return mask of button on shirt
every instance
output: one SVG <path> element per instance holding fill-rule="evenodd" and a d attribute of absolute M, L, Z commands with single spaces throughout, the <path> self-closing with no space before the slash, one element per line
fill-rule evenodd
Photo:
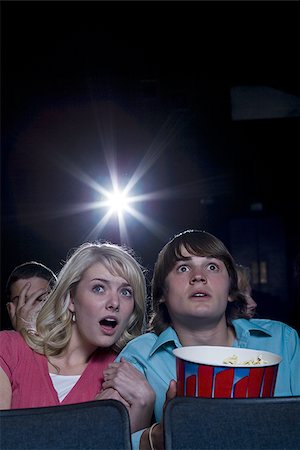
<path fill-rule="evenodd" d="M 293 396 L 300 395 L 300 342 L 298 332 L 286 324 L 276 321 L 264 319 L 237 319 L 232 322 L 236 336 L 233 347 L 247 348 L 268 351 L 279 355 L 283 358 L 279 366 L 274 396 Z M 118 356 L 117 361 L 123 357 L 143 373 L 156 393 L 156 397 L 154 409 L 155 421 L 160 422 L 167 390 L 171 379 L 176 380 L 176 360 L 172 350 L 182 346 L 173 327 L 169 327 L 158 336 L 153 333 L 146 333 L 129 342 Z M 133 448 L 138 449 L 142 429 L 132 435 Z"/>

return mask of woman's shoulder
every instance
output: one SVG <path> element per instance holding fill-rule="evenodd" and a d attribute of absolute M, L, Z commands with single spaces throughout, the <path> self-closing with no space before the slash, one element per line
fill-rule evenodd
<path fill-rule="evenodd" d="M 19 332 L 11 330 L 0 331 L 0 353 L 1 367 L 3 362 L 9 366 L 15 367 L 17 363 L 21 360 L 28 359 L 29 348 L 22 336 Z"/>
<path fill-rule="evenodd" d="M 21 345 L 23 344 L 26 345 L 26 344 L 21 334 L 18 332 L 14 330 L 2 330 L 4 331 L 0 331 L 0 337 L 1 343 L 13 343 Z"/>

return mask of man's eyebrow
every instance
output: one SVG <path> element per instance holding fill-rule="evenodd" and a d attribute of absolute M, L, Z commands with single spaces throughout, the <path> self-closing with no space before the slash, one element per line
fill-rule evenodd
<path fill-rule="evenodd" d="M 181 262 L 184 261 L 188 261 L 192 259 L 192 256 L 181 256 L 180 258 L 176 259 L 175 263 Z"/>
<path fill-rule="evenodd" d="M 221 261 L 222 261 L 221 259 L 215 256 L 209 256 L 211 255 L 206 256 L 196 255 L 191 255 L 189 256 L 182 256 L 177 259 L 176 258 L 176 263 L 182 261 L 187 261 L 192 260 L 193 256 L 199 256 L 205 258 L 209 260 L 215 259 Z"/>

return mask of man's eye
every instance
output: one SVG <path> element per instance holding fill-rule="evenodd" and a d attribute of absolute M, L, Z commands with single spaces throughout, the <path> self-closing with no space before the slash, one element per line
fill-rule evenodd
<path fill-rule="evenodd" d="M 218 266 L 216 264 L 212 263 L 211 262 L 208 266 L 209 270 L 214 271 L 218 270 Z"/>
<path fill-rule="evenodd" d="M 17 305 L 17 304 L 19 300 L 19 296 L 17 296 L 15 297 L 8 302 L 15 304 L 13 305 Z"/>
<path fill-rule="evenodd" d="M 186 265 L 182 265 L 178 267 L 177 271 L 180 272 L 187 272 L 189 269 L 190 268 Z"/>

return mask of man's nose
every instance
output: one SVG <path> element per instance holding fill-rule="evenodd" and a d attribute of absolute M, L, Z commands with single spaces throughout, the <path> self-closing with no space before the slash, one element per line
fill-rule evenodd
<path fill-rule="evenodd" d="M 199 282 L 206 283 L 206 278 L 202 271 L 198 270 L 200 271 L 195 271 L 192 275 L 190 282 L 192 284 Z"/>

